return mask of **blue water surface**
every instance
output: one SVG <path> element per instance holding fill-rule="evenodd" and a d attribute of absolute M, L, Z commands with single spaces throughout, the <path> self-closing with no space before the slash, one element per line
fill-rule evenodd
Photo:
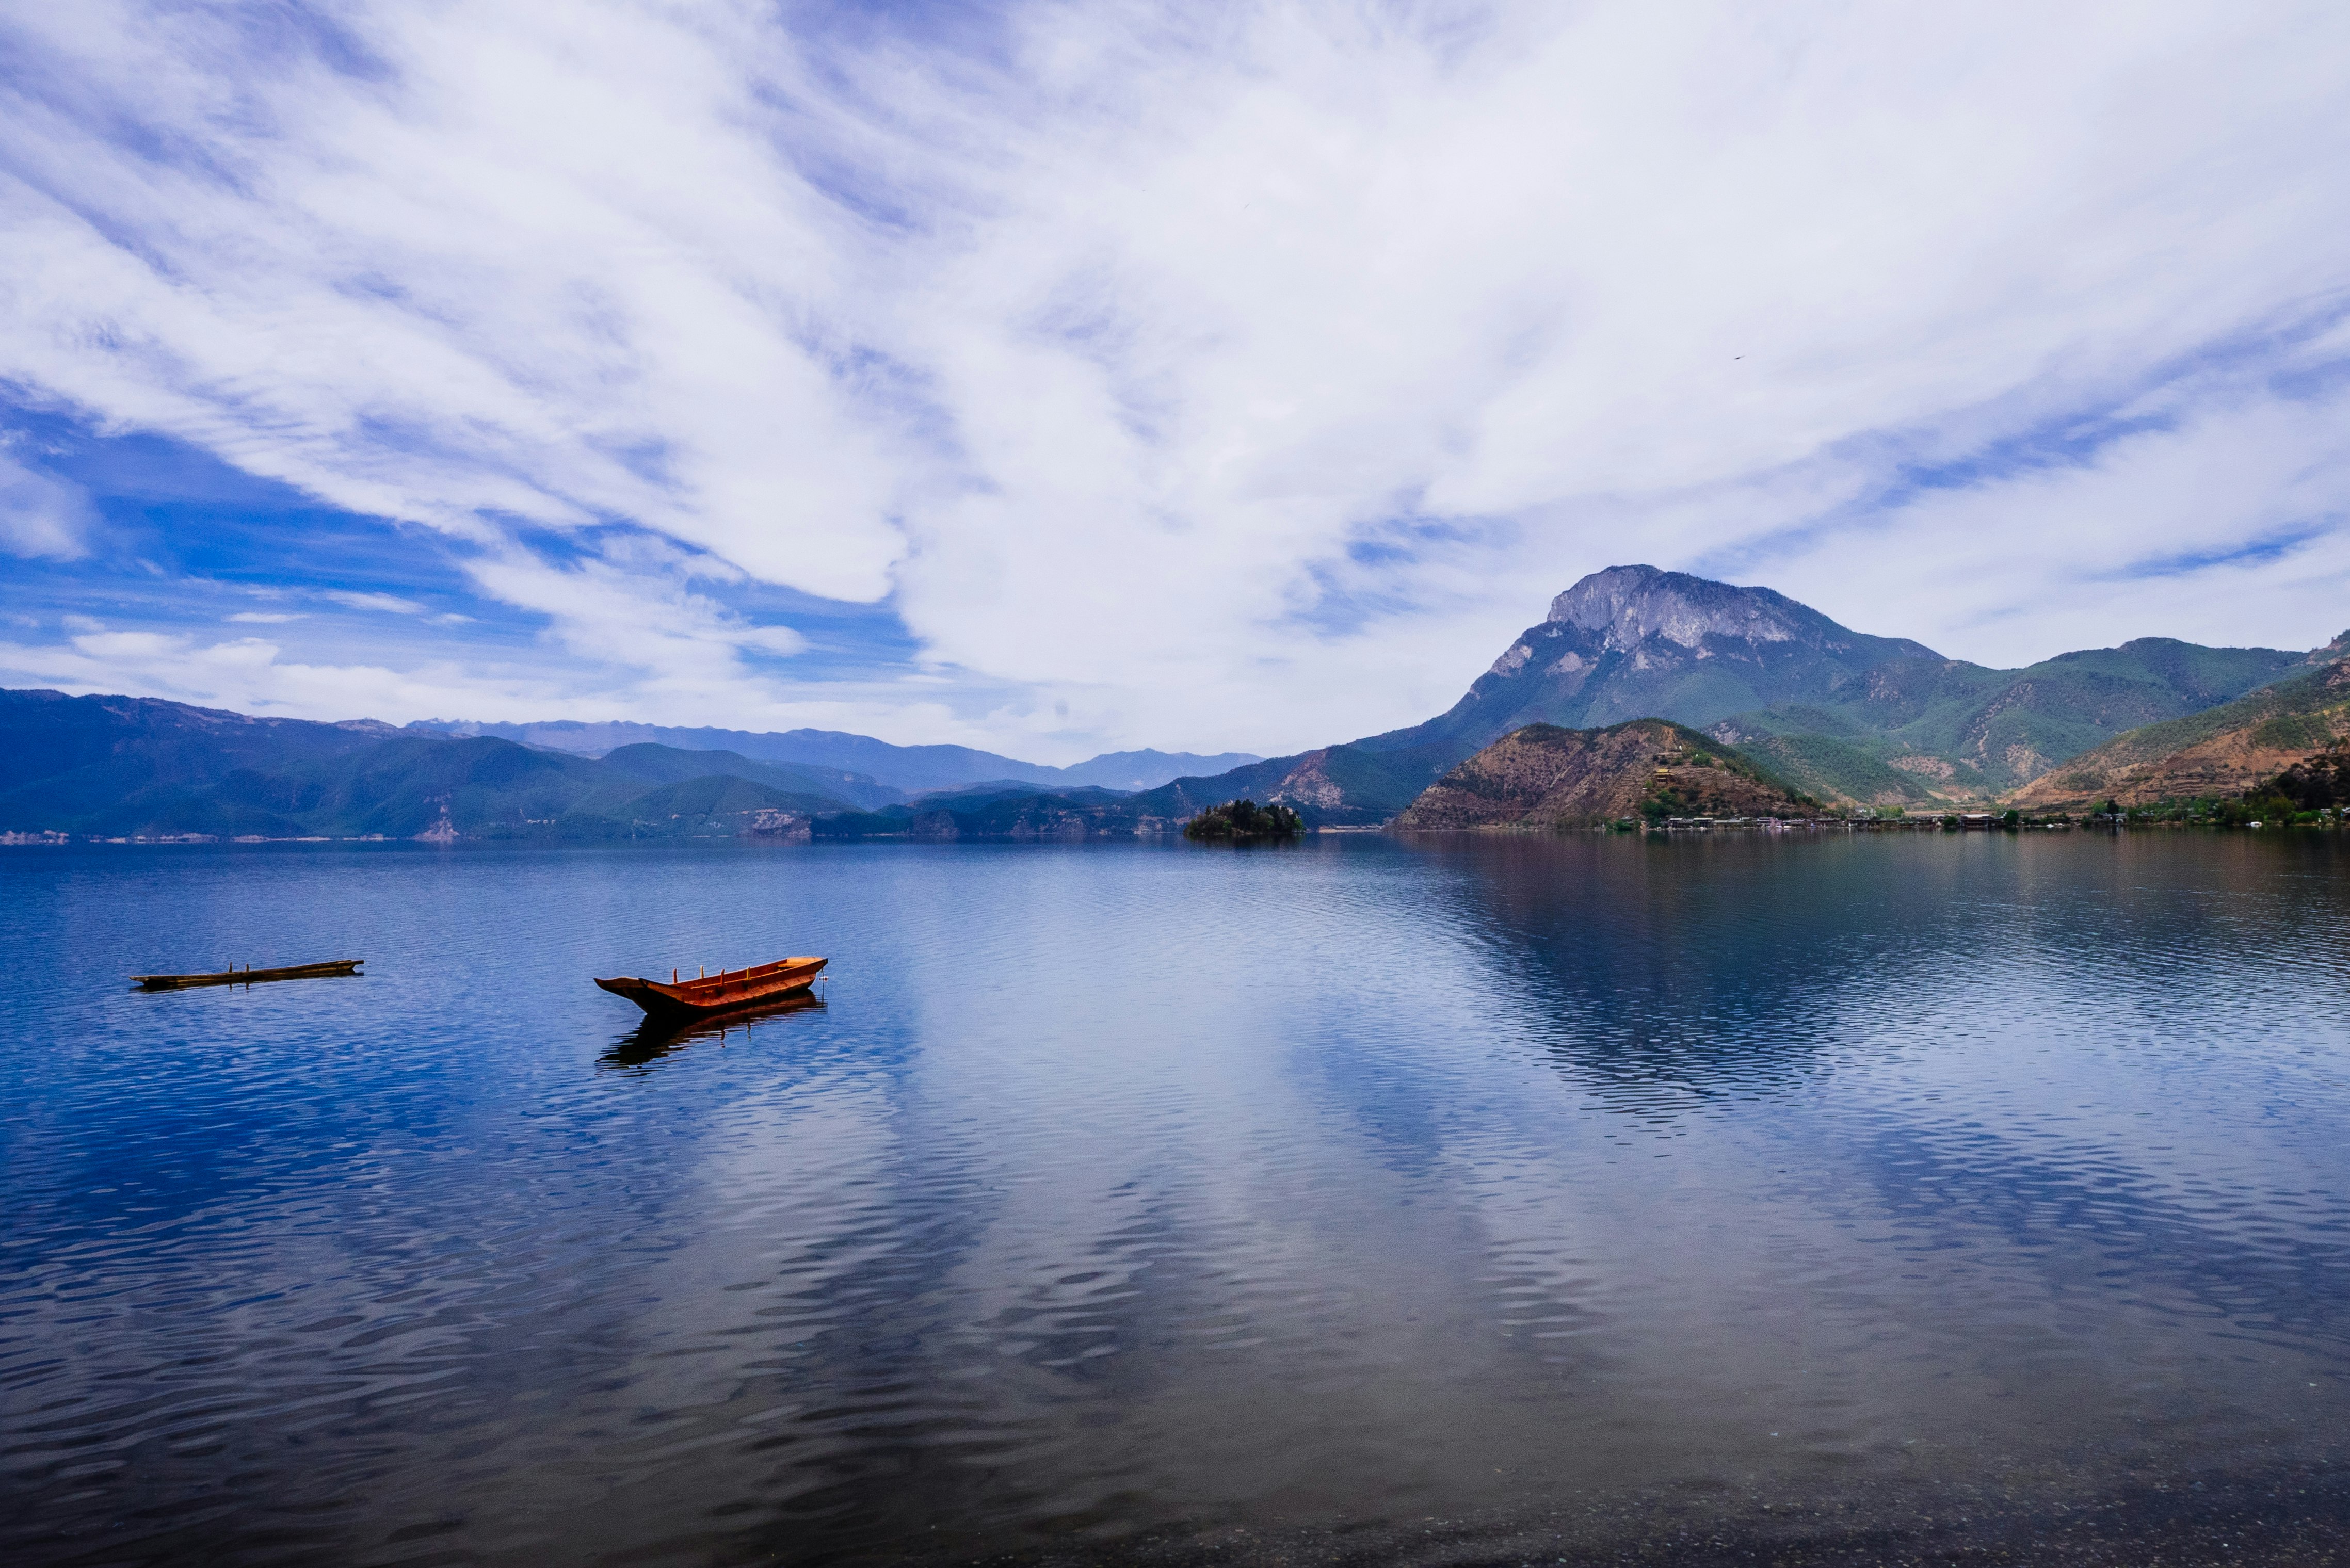
<path fill-rule="evenodd" d="M 1290 848 L 893 844 L 568 849 L 400 846 L 106 846 L 0 849 L 6 1107 L 0 1115 L 0 1554 L 12 1563 L 673 1563 L 945 1561 L 1694 1561 L 1921 1559 L 2079 1538 L 2116 1560 L 2291 1560 L 2343 1543 L 2350 1426 L 2350 860 L 2334 835 L 1321 837 Z M 589 977 L 736 966 L 791 953 L 831 958 L 824 1004 L 664 1041 Z M 127 975 L 362 956 L 364 978 L 146 995 Z"/>

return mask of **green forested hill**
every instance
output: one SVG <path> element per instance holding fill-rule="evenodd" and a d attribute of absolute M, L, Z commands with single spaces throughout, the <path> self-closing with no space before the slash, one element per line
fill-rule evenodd
<path fill-rule="evenodd" d="M 905 792 L 862 774 L 820 766 L 762 761 L 730 751 L 701 752 L 656 743 L 637 743 L 618 748 L 599 759 L 606 767 L 649 784 L 673 784 L 717 774 L 759 783 L 787 793 L 837 797 L 864 807 L 878 807 L 907 799 Z"/>
<path fill-rule="evenodd" d="M 2168 799 L 2236 794 L 2293 765 L 2350 732 L 2350 631 L 2319 652 L 2321 662 L 2288 680 L 2266 686 L 2233 701 L 2130 731 L 2041 776 L 2014 794 L 2016 803 L 2032 807 L 2061 807 L 2109 798 L 2132 806 Z"/>
<path fill-rule="evenodd" d="M 1814 732 L 1747 739 L 1740 749 L 1795 786 L 1825 799 L 1852 801 L 1872 805 L 1927 805 L 1938 798 L 1918 774 L 1890 766 L 1880 752 L 1837 734 Z"/>
<path fill-rule="evenodd" d="M 1031 840 L 1133 836 L 1139 832 L 1166 831 L 1180 826 L 1180 818 L 1170 823 L 1146 803 L 1146 797 L 1087 785 L 1047 794 L 1015 781 L 973 790 L 932 794 L 873 813 L 834 814 L 818 819 L 813 832 L 821 838 L 900 836 L 929 841 L 981 838 Z"/>
<path fill-rule="evenodd" d="M 1924 787 L 1988 794 L 2013 787 L 2130 729 L 2193 713 L 2223 703 L 2304 667 L 2309 655 L 2273 649 L 2210 648 L 2151 637 L 2113 648 L 2068 653 L 2018 670 L 1996 670 L 1950 659 L 1892 660 L 1807 701 L 1738 713 L 1710 727 L 1718 737 L 1752 747 L 1767 737 L 1828 737 L 1880 763 L 1902 763 Z"/>

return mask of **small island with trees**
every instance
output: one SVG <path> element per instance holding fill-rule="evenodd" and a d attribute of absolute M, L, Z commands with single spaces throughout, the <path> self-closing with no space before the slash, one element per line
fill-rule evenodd
<path fill-rule="evenodd" d="M 1206 809 L 1185 823 L 1184 836 L 1193 840 L 1244 841 L 1295 838 L 1303 831 L 1302 818 L 1295 809 L 1275 803 L 1261 806 L 1244 797 Z"/>

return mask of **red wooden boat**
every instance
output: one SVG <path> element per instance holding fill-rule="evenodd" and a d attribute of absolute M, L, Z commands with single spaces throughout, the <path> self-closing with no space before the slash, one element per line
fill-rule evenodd
<path fill-rule="evenodd" d="M 673 970 L 672 981 L 665 983 L 634 977 L 594 980 L 598 987 L 636 1002 L 650 1016 L 661 1019 L 687 1018 L 760 1004 L 807 991 L 828 961 L 821 957 L 791 957 L 761 965 L 681 981 Z"/>

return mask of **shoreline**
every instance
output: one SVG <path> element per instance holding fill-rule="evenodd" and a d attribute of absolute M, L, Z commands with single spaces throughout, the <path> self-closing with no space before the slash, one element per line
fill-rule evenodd
<path fill-rule="evenodd" d="M 2246 823 L 2172 818 L 2001 821 L 1993 816 L 1888 818 L 1687 818 L 1651 823 L 1632 820 L 1570 826 L 1517 823 L 1399 829 L 1388 825 L 1336 825 L 1306 828 L 1299 837 L 1371 836 L 1420 837 L 1459 835 L 1613 834 L 1667 836 L 1722 833 L 1963 833 L 2103 832 L 2200 829 L 2217 832 L 2343 832 L 2350 818 L 2310 823 L 2253 821 Z M 963 836 L 951 840 L 911 835 L 868 835 L 784 841 L 754 834 L 600 838 L 432 834 L 398 837 L 388 836 L 109 836 L 14 831 L 0 834 L 0 848 L 56 848 L 322 845 L 530 846 L 549 847 L 735 844 L 794 846 L 813 844 L 902 843 L 1051 844 L 1180 841 L 1181 835 L 1167 831 L 1034 836 Z"/>

